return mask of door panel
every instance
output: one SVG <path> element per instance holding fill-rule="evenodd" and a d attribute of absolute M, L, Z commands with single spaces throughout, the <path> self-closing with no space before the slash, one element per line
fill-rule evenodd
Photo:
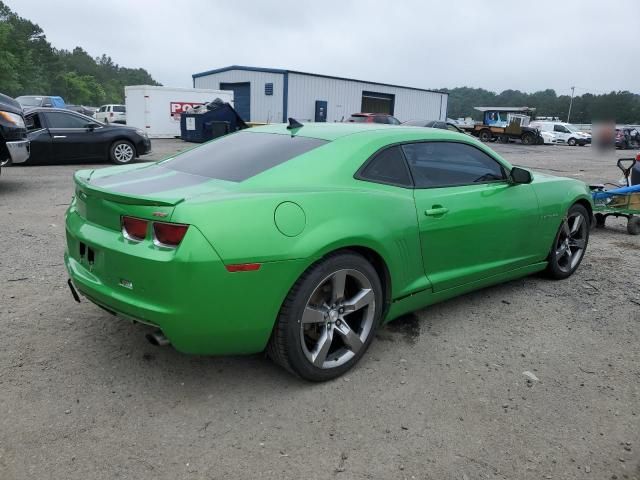
<path fill-rule="evenodd" d="M 483 148 L 464 142 L 434 141 L 406 144 L 401 147 L 416 186 L 414 193 L 420 231 L 425 272 L 433 284 L 434 291 L 444 290 L 508 271 L 535 262 L 537 253 L 534 233 L 539 221 L 539 208 L 537 198 L 530 184 L 515 185 L 509 182 L 506 167 Z"/>
<path fill-rule="evenodd" d="M 505 182 L 497 183 L 415 190 L 414 196 L 417 210 L 425 272 L 433 284 L 434 291 L 444 290 L 533 263 L 538 260 L 539 255 L 533 234 L 539 223 L 538 202 L 531 185 L 511 185 Z"/>
<path fill-rule="evenodd" d="M 220 90 L 230 90 L 234 92 L 234 108 L 240 117 L 246 122 L 251 120 L 250 109 L 250 82 L 244 82 L 242 83 L 220 83 Z"/>
<path fill-rule="evenodd" d="M 93 119 L 69 112 L 54 111 L 43 113 L 48 126 L 52 141 L 52 156 L 55 161 L 60 162 L 80 160 L 92 160 L 98 157 L 100 147 L 95 138 L 95 132 L 86 128 L 87 125 L 93 123 Z"/>

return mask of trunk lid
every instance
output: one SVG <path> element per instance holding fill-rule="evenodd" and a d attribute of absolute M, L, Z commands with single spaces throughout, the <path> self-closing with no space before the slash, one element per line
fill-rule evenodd
<path fill-rule="evenodd" d="M 137 164 L 97 170 L 79 170 L 74 176 L 76 187 L 76 212 L 88 221 L 115 230 L 121 230 L 120 219 L 123 214 L 150 220 L 170 221 L 176 206 L 187 199 L 206 193 L 226 192 L 232 183 L 176 171 L 154 164 L 141 165 Z"/>

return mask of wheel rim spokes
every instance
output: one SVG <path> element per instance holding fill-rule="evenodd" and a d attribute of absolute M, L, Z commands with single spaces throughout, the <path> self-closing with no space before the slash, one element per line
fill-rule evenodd
<path fill-rule="evenodd" d="M 355 356 L 363 347 L 371 331 L 375 315 L 375 296 L 370 282 L 360 271 L 349 269 L 336 271 L 324 279 L 311 295 L 300 319 L 301 346 L 306 357 L 315 367 L 324 369 L 337 367 L 345 363 Z"/>
<path fill-rule="evenodd" d="M 127 145 L 122 144 L 116 146 L 114 152 L 115 156 L 118 161 L 128 161 L 132 158 L 133 154 L 131 147 Z"/>
<path fill-rule="evenodd" d="M 575 268 L 583 256 L 586 244 L 587 226 L 586 221 L 582 214 L 578 213 L 574 213 L 566 218 L 563 222 L 554 253 L 559 267 L 562 271 L 567 272 Z"/>

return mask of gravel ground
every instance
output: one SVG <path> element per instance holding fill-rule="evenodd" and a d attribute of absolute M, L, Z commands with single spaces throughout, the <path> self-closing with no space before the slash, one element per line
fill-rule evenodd
<path fill-rule="evenodd" d="M 281 370 L 261 356 L 222 358 L 185 356 L 169 348 L 154 348 L 143 339 L 148 328 L 114 319 L 88 302 L 75 304 L 68 291 L 62 257 L 64 246 L 63 215 L 72 193 L 71 173 L 80 165 L 5 168 L 0 179 L 0 330 L 0 479 L 230 479 L 234 478 L 383 479 L 640 479 L 640 238 L 627 235 L 624 222 L 614 220 L 606 230 L 593 230 L 588 252 L 576 275 L 558 283 L 536 276 L 479 291 L 417 312 L 384 327 L 360 364 L 346 377 L 322 385 L 304 383 Z M 512 163 L 588 181 L 614 181 L 620 177 L 611 153 L 603 158 L 591 147 L 494 145 Z M 178 141 L 154 141 L 154 159 L 186 146 Z"/>

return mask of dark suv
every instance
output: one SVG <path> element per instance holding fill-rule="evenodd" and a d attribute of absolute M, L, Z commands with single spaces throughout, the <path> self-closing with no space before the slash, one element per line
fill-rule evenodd
<path fill-rule="evenodd" d="M 347 122 L 368 123 L 375 123 L 396 125 L 400 125 L 400 121 L 391 115 L 387 114 L 375 113 L 353 113 L 347 120 Z"/>

